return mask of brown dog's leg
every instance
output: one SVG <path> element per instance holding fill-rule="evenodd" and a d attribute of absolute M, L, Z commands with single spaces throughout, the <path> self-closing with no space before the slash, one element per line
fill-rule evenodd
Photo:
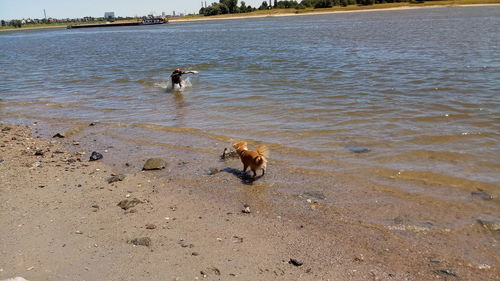
<path fill-rule="evenodd" d="M 262 168 L 262 175 L 263 177 L 265 173 L 265 169 L 263 168 Z"/>
<path fill-rule="evenodd" d="M 256 170 L 252 170 L 253 174 L 254 179 L 255 178 L 257 173 L 256 174 Z"/>
<path fill-rule="evenodd" d="M 245 163 L 244 165 L 243 172 L 247 172 L 246 171 L 248 167 Z"/>

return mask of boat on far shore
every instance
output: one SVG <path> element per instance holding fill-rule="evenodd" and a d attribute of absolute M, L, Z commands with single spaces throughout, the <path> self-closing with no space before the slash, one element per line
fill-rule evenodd
<path fill-rule="evenodd" d="M 166 18 L 148 18 L 146 19 L 141 20 L 143 21 L 129 22 L 122 22 L 116 23 L 108 22 L 100 24 L 90 24 L 68 25 L 66 29 L 83 28 L 102 27 L 106 27 L 127 26 L 148 25 L 164 24 L 168 23 L 168 19 Z"/>

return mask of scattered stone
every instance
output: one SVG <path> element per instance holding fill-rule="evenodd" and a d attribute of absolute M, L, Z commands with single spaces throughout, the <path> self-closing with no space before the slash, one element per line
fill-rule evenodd
<path fill-rule="evenodd" d="M 78 128 L 74 128 L 69 130 L 68 130 L 64 132 L 60 132 L 54 135 L 53 138 L 65 138 L 70 136 L 79 132 L 81 130 Z"/>
<path fill-rule="evenodd" d="M 152 224 L 146 224 L 146 229 L 156 229 L 156 225 Z"/>
<path fill-rule="evenodd" d="M 90 124 L 89 122 L 89 126 L 95 126 L 97 124 L 95 122 L 91 122 Z"/>
<path fill-rule="evenodd" d="M 479 198 L 485 200 L 492 200 L 494 198 L 493 195 L 486 192 L 480 189 L 478 189 L 478 191 L 471 192 L 471 195 L 476 198 Z"/>
<path fill-rule="evenodd" d="M 97 209 L 98 209 L 101 207 L 99 206 L 100 205 L 94 204 L 90 207 Z"/>
<path fill-rule="evenodd" d="M 318 191 L 308 191 L 303 193 L 302 192 L 302 197 L 307 198 L 305 199 L 318 200 L 325 200 L 326 198 L 326 196 L 322 193 Z"/>
<path fill-rule="evenodd" d="M 167 165 L 167 164 L 163 159 L 155 158 L 151 158 L 147 160 L 143 168 L 143 170 L 157 170 L 164 169 Z"/>
<path fill-rule="evenodd" d="M 76 187 L 81 188 L 82 186 L 82 184 L 77 184 Z"/>
<path fill-rule="evenodd" d="M 437 269 L 439 270 L 434 270 L 433 272 L 438 275 L 450 277 L 457 277 L 457 274 L 451 269 Z"/>
<path fill-rule="evenodd" d="M 149 247 L 151 244 L 151 239 L 148 237 L 142 237 L 140 238 L 136 238 L 130 241 L 133 244 L 137 246 L 144 246 Z"/>
<path fill-rule="evenodd" d="M 4 127 L 4 129 L 3 127 L 1 131 L 4 132 L 9 131 L 13 128 L 9 127 Z"/>
<path fill-rule="evenodd" d="M 224 150 L 221 156 L 219 157 L 223 160 L 230 158 L 239 158 L 239 156 L 237 152 L 233 150 L 229 150 L 228 148 L 224 148 Z"/>
<path fill-rule="evenodd" d="M 219 169 L 215 168 L 210 168 L 209 171 L 209 175 L 214 175 L 218 173 L 219 173 Z"/>
<path fill-rule="evenodd" d="M 251 213 L 250 206 L 248 204 L 244 204 L 244 210 L 243 208 L 242 213 L 248 214 Z"/>
<path fill-rule="evenodd" d="M 197 252 L 192 252 L 192 254 L 190 255 L 195 256 L 199 256 L 199 253 Z"/>
<path fill-rule="evenodd" d="M 83 234 L 83 232 L 79 230 L 75 231 L 75 234 Z"/>
<path fill-rule="evenodd" d="M 485 228 L 491 231 L 500 231 L 500 222 L 496 222 L 483 220 L 479 219 L 478 222 Z"/>
<path fill-rule="evenodd" d="M 114 176 L 113 176 L 108 179 L 107 178 L 107 182 L 110 184 L 118 181 L 123 181 L 125 179 L 125 175 L 121 174 L 118 175 Z"/>
<path fill-rule="evenodd" d="M 201 271 L 199 272 L 204 276 L 208 276 L 209 274 L 207 273 L 211 272 L 215 274 L 216 275 L 221 275 L 221 273 L 219 269 L 215 267 L 211 267 Z"/>
<path fill-rule="evenodd" d="M 366 153 L 372 151 L 368 148 L 362 146 L 348 145 L 350 146 L 346 146 L 346 150 L 347 149 L 351 152 L 359 154 L 364 153 Z"/>
<path fill-rule="evenodd" d="M 39 149 L 40 150 L 36 150 L 34 154 L 36 156 L 43 156 L 44 154 L 43 150 Z"/>
<path fill-rule="evenodd" d="M 76 146 L 81 144 L 79 143 L 81 142 L 74 141 L 72 144 Z"/>
<path fill-rule="evenodd" d="M 142 201 L 136 198 L 134 198 L 130 200 L 126 199 L 121 201 L 116 205 L 118 206 L 124 210 L 127 210 L 137 205 L 138 204 L 143 203 Z"/>
<path fill-rule="evenodd" d="M 89 161 L 94 161 L 99 160 L 103 158 L 103 155 L 99 153 L 94 151 L 91 155 Z"/>
<path fill-rule="evenodd" d="M 33 169 L 34 168 L 39 167 L 41 166 L 41 162 L 38 161 L 32 164 Z"/>
<path fill-rule="evenodd" d="M 295 259 L 291 258 L 288 263 L 298 267 L 298 266 L 302 266 L 303 264 L 303 263 Z"/>

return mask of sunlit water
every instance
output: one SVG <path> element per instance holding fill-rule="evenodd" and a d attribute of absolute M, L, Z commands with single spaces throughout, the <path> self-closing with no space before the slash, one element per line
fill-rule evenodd
<path fill-rule="evenodd" d="M 268 144 L 275 159 L 293 168 L 309 171 L 336 171 L 356 168 L 367 173 L 373 182 L 419 193 L 422 183 L 436 187 L 449 187 L 470 191 L 484 189 L 496 194 L 500 180 L 500 7 L 456 7 L 430 9 L 233 20 L 170 24 L 154 26 L 0 33 L 0 62 L 1 118 L 6 121 L 25 118 L 77 122 L 99 121 L 117 127 L 113 133 L 131 141 L 148 136 L 153 142 L 204 148 L 203 142 L 195 139 L 206 138 L 226 142 L 241 139 Z M 186 88 L 172 90 L 169 80 L 170 72 L 177 67 L 199 71 L 198 75 L 187 75 Z M 191 137 L 170 138 L 171 132 L 181 132 Z M 446 199 L 446 195 L 436 191 L 434 196 Z"/>

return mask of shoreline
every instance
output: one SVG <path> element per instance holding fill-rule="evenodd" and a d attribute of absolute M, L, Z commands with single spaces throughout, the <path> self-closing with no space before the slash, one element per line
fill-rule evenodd
<path fill-rule="evenodd" d="M 203 21 L 224 20 L 247 19 L 257 18 L 276 17 L 298 16 L 311 15 L 346 13 L 368 12 L 391 11 L 433 8 L 456 7 L 470 7 L 493 6 L 500 6 L 500 3 L 484 4 L 451 4 L 447 5 L 439 4 L 424 6 L 403 6 L 384 8 L 371 7 L 365 9 L 347 10 L 325 11 L 315 11 L 299 13 L 283 13 L 256 15 L 227 16 L 215 16 L 185 19 L 179 18 L 170 18 L 168 23 L 183 22 L 194 22 Z M 43 29 L 66 29 L 67 25 L 61 25 L 57 26 L 52 26 L 34 27 L 20 28 L 0 29 L 0 32 L 2 32 L 32 30 Z"/>
<path fill-rule="evenodd" d="M 347 10 L 329 11 L 296 13 L 281 13 L 261 15 L 235 16 L 220 17 L 216 16 L 202 18 L 184 19 L 174 19 L 170 22 L 190 22 L 203 21 L 220 20 L 247 19 L 256 18 L 277 17 L 298 16 L 315 15 L 330 14 L 347 13 L 368 12 L 391 11 L 420 9 L 433 8 L 456 7 L 469 7 L 492 6 L 500 6 L 500 2 L 499 4 L 464 4 L 438 5 L 440 4 L 419 7 L 415 6 L 404 6 L 385 8 L 371 8 L 356 10 Z"/>
<path fill-rule="evenodd" d="M 122 154 L 128 152 L 84 129 L 62 139 L 44 139 L 44 121 L 36 121 L 32 126 L 0 124 L 0 175 L 3 185 L 0 190 L 4 202 L 0 210 L 10 215 L 0 217 L 0 235 L 6 238 L 0 249 L 5 258 L 0 275 L 0 279 L 21 276 L 29 280 L 72 280 L 76 278 L 88 280 L 137 280 L 145 278 L 156 281 L 168 276 L 175 280 L 192 280 L 196 277 L 229 278 L 236 276 L 243 280 L 354 280 L 405 278 L 412 280 L 433 280 L 450 272 L 465 280 L 494 278 L 498 274 L 496 250 L 488 241 L 495 235 L 477 223 L 454 229 L 431 229 L 413 224 L 411 218 L 401 217 L 394 226 L 388 228 L 348 219 L 349 211 L 338 204 L 329 207 L 322 198 L 303 200 L 298 204 L 269 200 L 281 187 L 267 184 L 279 171 L 276 163 L 270 162 L 273 170 L 253 186 L 240 182 L 233 171 L 208 174 L 209 167 L 201 167 L 189 153 L 155 153 L 169 163 L 167 169 L 156 171 L 141 171 L 147 151 L 137 153 L 144 156 L 127 158 L 126 162 L 113 158 L 113 154 Z M 123 211 L 117 203 L 136 198 L 143 203 Z M 103 152 L 103 160 L 87 161 L 92 151 Z M 131 240 L 144 237 L 149 237 L 148 246 L 134 245 Z M 480 248 L 481 256 L 461 254 L 473 248 Z M 239 158 L 222 165 L 240 169 Z M 121 175 L 125 178 L 112 183 L 107 182 L 111 177 Z M 299 267 L 288 262 L 292 259 L 304 264 Z M 344 200 L 338 191 L 332 200 Z M 250 207 L 251 213 L 242 213 L 247 203 Z M 349 190 L 350 196 L 357 197 L 355 190 Z M 473 238 L 463 233 L 475 233 Z M 337 184 L 346 179 L 337 178 Z M 89 128 L 105 126 L 98 124 Z"/>

